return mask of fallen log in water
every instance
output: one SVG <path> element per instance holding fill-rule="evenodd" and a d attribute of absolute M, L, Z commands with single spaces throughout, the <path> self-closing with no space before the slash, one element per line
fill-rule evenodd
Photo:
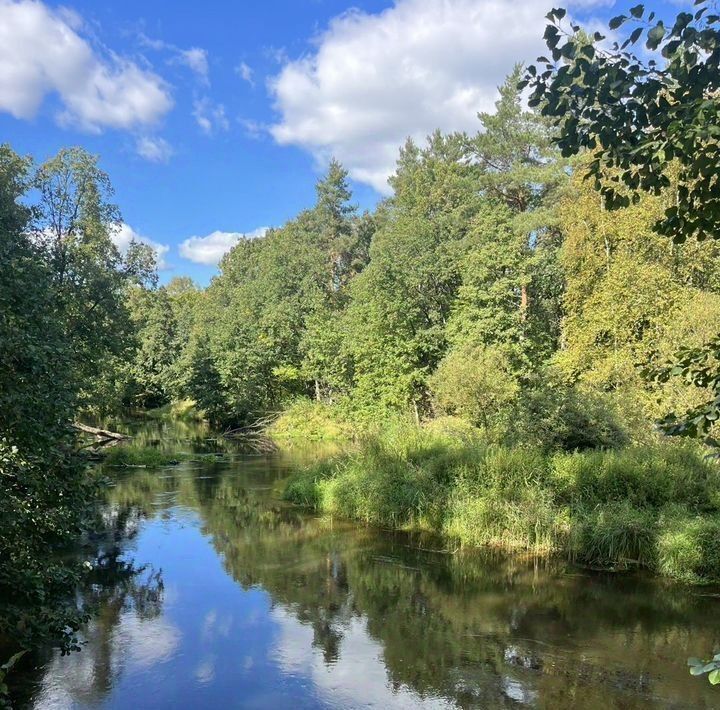
<path fill-rule="evenodd" d="M 72 426 L 78 430 L 95 436 L 102 439 L 110 439 L 118 441 L 126 440 L 132 438 L 128 435 L 94 427 L 84 424 L 75 422 Z"/>

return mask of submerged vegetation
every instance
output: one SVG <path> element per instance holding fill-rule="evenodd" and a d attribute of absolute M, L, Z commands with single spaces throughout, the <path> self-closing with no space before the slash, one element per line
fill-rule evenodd
<path fill-rule="evenodd" d="M 178 454 L 164 452 L 155 447 L 134 445 L 119 445 L 109 449 L 103 458 L 104 463 L 108 466 L 127 467 L 143 467 L 152 468 L 173 465 L 178 463 Z"/>

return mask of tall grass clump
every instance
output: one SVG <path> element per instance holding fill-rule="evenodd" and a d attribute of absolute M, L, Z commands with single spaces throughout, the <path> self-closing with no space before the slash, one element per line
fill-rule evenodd
<path fill-rule="evenodd" d="M 482 456 L 474 461 L 474 466 L 456 471 L 449 490 L 447 511 L 442 531 L 466 545 L 485 545 L 500 546 L 512 549 L 526 549 L 549 551 L 559 548 L 565 533 L 565 517 L 555 507 L 552 493 L 547 484 L 549 474 L 547 457 L 539 450 L 526 448 L 510 449 L 492 447 L 484 450 Z"/>
<path fill-rule="evenodd" d="M 718 581 L 720 566 L 720 514 L 716 513 L 704 515 L 695 514 L 681 507 L 670 507 L 660 516 L 657 549 L 658 553 L 657 565 L 658 571 L 664 575 L 674 577 L 690 583 L 706 583 Z"/>
<path fill-rule="evenodd" d="M 656 562 L 655 543 L 657 534 L 656 525 L 656 516 L 653 510 L 635 507 L 629 502 L 611 501 L 604 505 L 599 505 L 594 508 L 582 507 L 572 509 L 570 531 L 567 550 L 574 560 L 591 564 L 610 567 L 634 565 L 653 568 Z"/>
<path fill-rule="evenodd" d="M 643 567 L 689 582 L 720 581 L 720 500 L 720 475 L 716 464 L 704 459 L 702 450 L 693 445 L 662 444 L 616 450 L 554 453 L 531 447 L 508 448 L 486 444 L 476 430 L 456 432 L 451 427 L 425 427 L 397 421 L 382 432 L 366 438 L 350 452 L 298 472 L 287 485 L 286 498 L 326 514 L 388 527 L 429 529 L 444 534 L 462 546 L 495 546 L 539 552 L 561 552 L 580 563 L 611 568 Z"/>

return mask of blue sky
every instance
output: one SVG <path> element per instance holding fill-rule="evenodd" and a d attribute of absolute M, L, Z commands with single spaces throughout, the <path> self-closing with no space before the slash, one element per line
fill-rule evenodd
<path fill-rule="evenodd" d="M 103 168 L 110 174 L 126 226 L 117 238 L 121 245 L 134 235 L 158 245 L 164 266 L 163 279 L 186 274 L 205 284 L 216 270 L 215 263 L 242 233 L 254 235 L 281 224 L 314 201 L 314 183 L 330 155 L 335 155 L 350 169 L 357 204 L 370 208 L 387 189 L 386 182 L 398 147 L 408 135 L 420 138 L 433 130 L 474 130 L 477 111 L 491 109 L 496 87 L 517 61 L 533 59 L 542 49 L 543 16 L 552 5 L 539 0 L 271 0 L 261 2 L 173 1 L 100 3 L 83 0 L 63 4 L 30 0 L 0 0 L 0 140 L 41 160 L 67 145 L 81 145 L 100 155 Z M 609 0 L 571 0 L 565 4 L 576 18 L 592 25 L 634 4 Z M 662 14 L 677 9 L 678 1 L 645 3 Z"/>

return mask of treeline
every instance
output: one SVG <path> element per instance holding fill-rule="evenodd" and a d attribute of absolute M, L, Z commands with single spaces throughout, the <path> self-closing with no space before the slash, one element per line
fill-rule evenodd
<path fill-rule="evenodd" d="M 180 279 L 161 289 L 132 291 L 129 303 L 138 339 L 120 398 L 139 406 L 155 406 L 179 397 L 191 397 L 216 423 L 242 425 L 283 409 L 299 397 L 331 405 L 353 421 L 372 421 L 400 411 L 422 420 L 448 415 L 458 416 L 500 440 L 572 449 L 611 446 L 651 436 L 655 420 L 670 411 L 684 411 L 707 399 L 707 391 L 681 380 L 653 381 L 642 370 L 653 363 L 669 360 L 681 346 L 700 345 L 712 337 L 720 319 L 720 270 L 717 244 L 691 242 L 679 246 L 653 232 L 653 225 L 675 199 L 676 177 L 661 194 L 638 196 L 623 210 L 608 212 L 600 194 L 582 178 L 585 158 L 564 160 L 554 146 L 552 126 L 537 112 L 523 109 L 517 87 L 520 75 L 517 69 L 502 89 L 495 114 L 480 114 L 477 135 L 434 133 L 423 147 L 409 141 L 401 150 L 391 183 L 394 193 L 373 212 L 360 214 L 353 204 L 345 171 L 335 161 L 317 185 L 317 204 L 261 239 L 241 241 L 222 261 L 219 276 L 202 292 Z"/>
<path fill-rule="evenodd" d="M 153 408 L 188 397 L 214 422 L 227 426 L 244 425 L 308 399 L 333 408 L 336 415 L 357 423 L 377 422 L 399 412 L 422 421 L 451 415 L 485 431 L 489 439 L 569 450 L 613 446 L 652 436 L 655 421 L 668 412 L 689 410 L 708 399 L 708 390 L 681 379 L 651 380 L 643 370 L 654 362 L 668 362 L 681 347 L 701 346 L 714 336 L 720 317 L 720 271 L 715 242 L 673 243 L 652 229 L 675 199 L 678 178 L 668 169 L 669 186 L 657 195 L 635 195 L 622 210 L 608 211 L 593 184 L 584 180 L 586 157 L 564 160 L 554 146 L 554 128 L 536 111 L 523 109 L 518 90 L 519 68 L 502 88 L 496 112 L 480 115 L 476 135 L 434 133 L 423 147 L 408 141 L 400 152 L 390 196 L 372 212 L 360 213 L 352 202 L 346 171 L 334 161 L 318 184 L 316 205 L 261 238 L 241 241 L 221 262 L 220 273 L 204 291 L 184 277 L 158 287 L 152 250 L 136 243 L 123 256 L 111 240 L 121 221 L 108 176 L 80 149 L 65 150 L 41 166 L 2 148 L 0 367 L 0 430 L 5 460 L 64 461 L 74 442 L 68 426 L 79 410 L 100 415 L 131 408 Z"/>

